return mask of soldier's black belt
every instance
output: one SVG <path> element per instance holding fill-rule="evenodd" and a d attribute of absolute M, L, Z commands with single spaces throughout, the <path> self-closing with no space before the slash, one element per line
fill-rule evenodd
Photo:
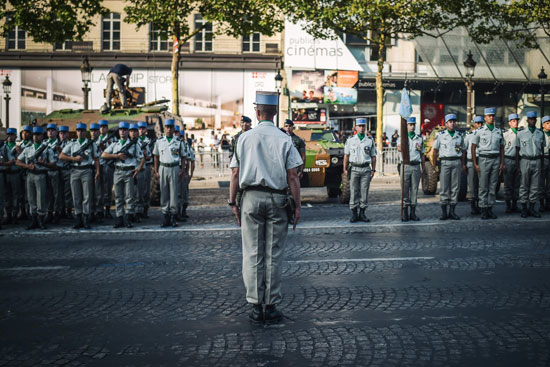
<path fill-rule="evenodd" d="M 362 163 L 361 164 L 353 163 L 350 162 L 350 166 L 353 167 L 361 168 L 368 167 L 370 166 L 370 162 Z"/>
<path fill-rule="evenodd" d="M 479 154 L 479 157 L 484 158 L 497 158 L 501 155 L 498 153 L 494 154 Z"/>
<path fill-rule="evenodd" d="M 168 167 L 169 168 L 179 166 L 179 162 L 173 163 L 162 163 L 161 161 L 160 165 L 164 167 Z"/>
<path fill-rule="evenodd" d="M 445 161 L 452 161 L 459 160 L 462 158 L 460 157 L 440 157 L 440 160 Z"/>
<path fill-rule="evenodd" d="M 404 165 L 416 166 L 420 164 L 422 162 L 416 161 L 411 161 L 413 162 L 410 162 L 407 164 Z"/>
<path fill-rule="evenodd" d="M 152 166 L 153 164 L 153 162 L 146 162 L 146 164 L 144 165 L 148 166 Z"/>
<path fill-rule="evenodd" d="M 524 156 L 520 156 L 520 159 L 531 160 L 539 160 L 543 157 L 541 156 L 530 157 Z"/>
<path fill-rule="evenodd" d="M 87 165 L 83 166 L 72 166 L 73 169 L 81 170 L 86 169 L 91 169 L 94 167 L 91 165 Z"/>
<path fill-rule="evenodd" d="M 248 186 L 243 190 L 246 191 L 259 191 L 272 193 L 276 193 L 284 195 L 286 195 L 287 191 L 286 189 L 282 190 L 278 190 L 274 189 L 264 186 Z"/>
<path fill-rule="evenodd" d="M 116 169 L 122 171 L 131 171 L 135 170 L 135 166 L 116 166 Z"/>

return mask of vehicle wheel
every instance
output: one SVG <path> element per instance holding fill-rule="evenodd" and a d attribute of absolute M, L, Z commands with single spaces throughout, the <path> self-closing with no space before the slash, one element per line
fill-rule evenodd
<path fill-rule="evenodd" d="M 340 193 L 340 189 L 337 187 L 327 187 L 327 193 L 329 198 L 337 198 Z"/>
<path fill-rule="evenodd" d="M 422 175 L 422 189 L 425 195 L 435 195 L 437 190 L 438 176 L 433 166 L 429 160 L 426 160 L 424 173 Z"/>
<path fill-rule="evenodd" d="M 152 171 L 151 178 L 150 199 L 150 205 L 155 206 L 159 206 L 160 204 L 160 181 Z"/>
<path fill-rule="evenodd" d="M 340 188 L 339 201 L 342 204 L 347 204 L 349 203 L 350 195 L 350 185 L 349 181 L 348 176 L 343 173 L 342 174 L 341 184 Z"/>
<path fill-rule="evenodd" d="M 466 201 L 467 191 L 467 181 L 468 176 L 467 173 L 461 173 L 461 180 L 460 184 L 458 197 L 458 201 L 463 202 L 461 201 Z"/>

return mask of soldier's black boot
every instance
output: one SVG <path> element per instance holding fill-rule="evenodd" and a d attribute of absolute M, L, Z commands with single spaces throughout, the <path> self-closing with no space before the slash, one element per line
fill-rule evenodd
<path fill-rule="evenodd" d="M 90 216 L 88 215 L 83 215 L 83 218 L 82 227 L 86 229 L 91 229 L 90 222 Z"/>
<path fill-rule="evenodd" d="M 257 304 L 253 304 L 250 312 L 248 316 L 248 317 L 250 321 L 251 322 L 255 324 L 260 324 L 264 322 L 264 313 L 261 305 Z"/>
<path fill-rule="evenodd" d="M 76 214 L 76 221 L 73 227 L 75 229 L 79 229 L 83 227 L 83 215 L 81 214 Z"/>
<path fill-rule="evenodd" d="M 172 227 L 177 227 L 178 225 L 176 219 L 176 215 L 171 215 L 170 218 L 170 222 Z"/>
<path fill-rule="evenodd" d="M 170 222 L 170 216 L 169 214 L 165 214 L 163 215 L 164 219 L 163 222 L 161 226 L 161 227 L 166 228 L 164 227 L 169 227 L 171 225 Z"/>
<path fill-rule="evenodd" d="M 471 201 L 471 213 L 472 215 L 476 215 L 481 213 L 480 209 L 478 205 L 478 201 L 479 200 L 475 199 Z"/>
<path fill-rule="evenodd" d="M 95 214 L 96 221 L 98 224 L 102 224 L 104 222 L 103 217 L 104 219 L 104 214 L 103 212 L 99 212 Z"/>
<path fill-rule="evenodd" d="M 527 207 L 527 203 L 522 203 L 521 217 L 523 218 L 527 218 L 529 215 L 529 211 Z"/>
<path fill-rule="evenodd" d="M 442 213 L 439 219 L 442 220 L 447 220 L 448 218 L 447 209 L 447 205 L 441 205 L 441 209 Z"/>
<path fill-rule="evenodd" d="M 117 216 L 116 222 L 114 226 L 114 228 L 122 228 L 124 225 L 124 220 L 123 216 L 119 216 L 118 218 Z"/>
<path fill-rule="evenodd" d="M 541 218 L 541 216 L 539 212 L 537 211 L 535 207 L 536 203 L 529 203 L 529 208 L 528 212 L 530 216 L 532 216 L 536 218 Z"/>
<path fill-rule="evenodd" d="M 45 223 L 52 223 L 53 219 L 53 213 L 52 211 L 48 211 L 48 212 L 45 218 Z"/>
<path fill-rule="evenodd" d="M 517 200 L 512 200 L 512 212 L 515 213 L 520 212 L 520 211 L 517 205 Z"/>
<path fill-rule="evenodd" d="M 411 206 L 410 209 L 410 220 L 414 221 L 418 221 L 421 219 L 417 217 L 415 211 L 416 207 L 415 206 Z"/>
<path fill-rule="evenodd" d="M 456 204 L 451 204 L 450 207 L 449 213 L 448 217 L 451 219 L 456 220 L 460 220 L 460 218 L 455 212 Z"/>
<path fill-rule="evenodd" d="M 365 222 L 370 222 L 370 219 L 367 218 L 365 212 L 366 212 L 366 208 L 361 208 L 359 212 L 359 220 Z"/>
<path fill-rule="evenodd" d="M 133 215 L 131 214 L 125 214 L 124 217 L 124 223 L 127 228 L 131 228 L 133 227 L 132 222 Z"/>
<path fill-rule="evenodd" d="M 277 323 L 281 321 L 283 316 L 282 312 L 278 310 L 277 309 L 275 305 L 266 305 L 265 308 L 264 315 L 264 319 L 266 323 L 266 324 L 270 324 Z"/>
<path fill-rule="evenodd" d="M 484 207 L 485 208 L 481 208 L 481 218 L 482 220 L 486 220 L 489 219 L 488 210 L 488 208 Z"/>
<path fill-rule="evenodd" d="M 506 206 L 505 213 L 510 214 L 508 213 L 512 213 L 512 205 L 510 200 L 506 200 Z"/>
<path fill-rule="evenodd" d="M 60 221 L 61 216 L 59 212 L 57 210 L 54 214 L 53 220 L 53 224 L 58 224 Z"/>
<path fill-rule="evenodd" d="M 489 218 L 492 219 L 497 219 L 497 216 L 493 213 L 492 208 L 493 207 L 488 207 L 487 209 Z"/>
<path fill-rule="evenodd" d="M 357 222 L 358 220 L 358 208 L 353 208 L 352 211 L 352 217 L 350 218 L 350 222 L 353 223 Z"/>
<path fill-rule="evenodd" d="M 32 221 L 30 225 L 25 229 L 30 230 L 34 229 L 39 228 L 38 217 L 38 215 L 33 215 L 32 217 Z"/>
<path fill-rule="evenodd" d="M 179 216 L 180 217 L 176 218 L 182 222 L 186 222 L 185 210 L 183 204 L 179 212 Z"/>
<path fill-rule="evenodd" d="M 188 205 L 186 204 L 182 206 L 182 217 L 185 218 L 189 218 L 188 214 L 187 213 L 187 209 Z"/>
<path fill-rule="evenodd" d="M 541 199 L 540 201 L 540 205 L 539 210 L 540 212 L 544 212 L 545 210 L 545 203 L 544 199 Z"/>
<path fill-rule="evenodd" d="M 409 209 L 408 207 L 404 207 L 403 210 L 403 215 L 401 219 L 404 223 L 405 222 L 409 221 Z"/>
<path fill-rule="evenodd" d="M 105 218 L 110 219 L 112 219 L 113 218 L 110 212 L 110 206 L 105 206 Z"/>
<path fill-rule="evenodd" d="M 66 208 L 66 218 L 69 219 L 73 219 L 72 213 L 72 209 L 70 208 Z"/>
<path fill-rule="evenodd" d="M 143 218 L 147 219 L 149 218 L 148 213 L 148 207 L 145 207 L 144 209 Z"/>
<path fill-rule="evenodd" d="M 44 215 L 38 217 L 38 228 L 42 229 L 46 229 L 45 222 L 46 219 Z"/>

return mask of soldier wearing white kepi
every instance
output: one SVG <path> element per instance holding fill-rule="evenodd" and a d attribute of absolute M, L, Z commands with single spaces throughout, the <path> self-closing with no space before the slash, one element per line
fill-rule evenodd
<path fill-rule="evenodd" d="M 518 175 L 521 175 L 521 181 L 519 193 L 519 197 L 522 205 L 521 217 L 525 218 L 529 216 L 540 218 L 540 213 L 535 209 L 536 202 L 539 198 L 540 176 L 544 157 L 543 155 L 545 144 L 544 133 L 540 130 L 536 128 L 536 114 L 530 114 L 534 117 L 527 117 L 528 128 L 518 132 L 516 143 L 516 161 L 519 168 Z M 547 121 L 550 117 L 545 115 L 541 121 Z"/>
<path fill-rule="evenodd" d="M 407 120 L 409 154 L 410 161 L 409 164 L 404 164 L 404 193 L 403 197 L 404 207 L 402 221 L 407 221 L 409 220 L 418 221 L 419 219 L 416 215 L 417 198 L 418 188 L 421 176 L 425 169 L 425 151 L 423 138 L 415 133 L 416 123 L 416 117 L 409 117 Z M 398 151 L 402 151 L 400 143 L 397 147 Z M 409 207 L 410 209 L 410 217 L 409 214 Z"/>
<path fill-rule="evenodd" d="M 346 141 L 344 152 L 344 174 L 348 176 L 348 171 L 351 172 L 350 176 L 350 198 L 349 205 L 352 212 L 352 216 L 349 222 L 357 222 L 358 220 L 366 222 L 370 221 L 366 216 L 365 212 L 368 205 L 368 194 L 371 180 L 376 171 L 376 160 L 377 152 L 374 140 L 369 136 L 365 136 L 366 119 L 362 118 L 357 118 L 355 129 L 357 134 Z"/>
<path fill-rule="evenodd" d="M 447 114 L 445 117 L 446 130 L 439 132 L 434 143 L 433 148 L 434 156 L 438 156 L 441 162 L 440 175 L 440 201 L 442 213 L 440 220 L 452 219 L 459 220 L 460 218 L 455 211 L 458 200 L 458 196 L 461 179 L 461 174 L 466 172 L 466 167 L 465 163 L 466 155 L 464 140 L 463 136 L 455 130 L 456 126 L 456 114 Z M 449 212 L 446 211 L 450 205 Z"/>
<path fill-rule="evenodd" d="M 544 116 L 541 121 L 542 121 L 542 129 L 544 134 L 545 142 L 544 154 L 544 159 L 543 168 L 541 176 L 540 201 L 541 211 L 550 211 L 550 116 Z"/>
<path fill-rule="evenodd" d="M 26 229 L 45 228 L 45 216 L 47 212 L 47 203 L 46 194 L 48 169 L 56 167 L 53 152 L 46 142 L 43 141 L 44 133 L 42 127 L 33 127 L 33 144 L 26 147 L 18 157 L 16 164 L 21 167 L 28 170 L 26 182 L 26 190 L 30 208 L 30 213 L 32 217 L 32 222 Z"/>
<path fill-rule="evenodd" d="M 130 124 L 126 122 L 119 122 L 119 141 L 109 146 L 101 155 L 102 158 L 115 160 L 114 184 L 115 192 L 115 203 L 117 220 L 113 228 L 119 228 L 123 226 L 130 228 L 134 226 L 130 223 L 134 220 L 135 210 L 135 185 L 134 180 L 143 167 L 145 162 L 143 154 L 138 144 L 138 128 L 137 124 Z M 130 129 L 134 131 L 130 137 L 129 134 Z"/>
<path fill-rule="evenodd" d="M 174 136 L 174 127 L 175 123 L 173 119 L 168 119 L 164 121 L 165 135 L 156 141 L 153 152 L 154 160 L 154 173 L 160 181 L 160 200 L 161 208 L 164 219 L 161 227 L 177 226 L 176 218 L 178 203 L 178 191 L 179 181 L 183 178 L 185 167 L 186 154 L 182 142 Z"/>
<path fill-rule="evenodd" d="M 464 139 L 465 144 L 466 148 L 467 166 L 467 173 L 468 177 L 467 180 L 468 185 L 469 197 L 471 204 L 471 215 L 480 214 L 479 203 L 479 177 L 477 172 L 473 164 L 472 156 L 472 152 L 471 148 L 474 136 L 483 125 L 484 120 L 482 116 L 476 116 L 473 121 L 473 126 L 472 130 L 467 133 Z M 479 155 L 479 151 L 477 151 L 477 158 Z"/>
<path fill-rule="evenodd" d="M 99 167 L 98 150 L 96 144 L 90 139 L 86 137 L 87 126 L 83 123 L 78 123 L 76 127 L 77 135 L 77 139 L 75 139 L 62 150 L 59 159 L 71 162 L 72 164 L 70 181 L 74 207 L 76 218 L 76 222 L 73 228 L 78 229 L 83 228 L 90 229 L 90 216 L 92 211 L 93 189 L 94 181 L 98 179 L 99 171 Z M 96 166 L 96 177 L 93 176 L 93 167 Z"/>
<path fill-rule="evenodd" d="M 472 147 L 472 157 L 474 165 L 479 176 L 479 196 L 481 212 L 481 219 L 497 219 L 497 216 L 493 213 L 492 209 L 496 201 L 496 189 L 499 182 L 499 175 L 505 171 L 504 160 L 504 139 L 501 129 L 495 127 L 495 120 L 496 108 L 486 108 L 484 114 L 485 126 L 479 129 L 473 138 Z M 479 160 L 476 152 L 479 151 Z"/>
<path fill-rule="evenodd" d="M 508 117 L 508 122 L 510 129 L 506 130 L 503 134 L 505 144 L 504 151 L 504 161 L 506 169 L 504 175 L 504 196 L 506 204 L 505 214 L 506 213 L 518 212 L 517 202 L 519 197 L 520 177 L 517 172 L 518 167 L 516 165 L 516 144 L 518 129 L 519 116 L 516 114 L 510 114 Z M 529 117 L 531 113 L 530 112 L 526 115 Z"/>
<path fill-rule="evenodd" d="M 248 319 L 254 323 L 273 323 L 282 320 L 282 312 L 275 307 L 282 301 L 281 286 L 284 251 L 289 222 L 294 215 L 294 229 L 299 219 L 301 207 L 300 196 L 300 185 L 296 169 L 303 163 L 289 136 L 282 132 L 273 122 L 273 117 L 277 114 L 278 96 L 276 92 L 257 91 L 256 96 L 256 116 L 259 122 L 258 126 L 242 134 L 239 138 L 236 149 L 230 164 L 232 171 L 228 204 L 236 217 L 238 224 L 242 225 L 243 269 L 243 278 L 246 289 L 246 299 L 252 308 Z M 239 189 L 243 189 L 240 210 L 235 200 Z M 288 203 L 292 202 L 287 195 L 289 188 L 296 208 Z"/>

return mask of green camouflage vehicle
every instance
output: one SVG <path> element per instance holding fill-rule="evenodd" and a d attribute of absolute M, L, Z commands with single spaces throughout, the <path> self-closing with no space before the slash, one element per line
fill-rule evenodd
<path fill-rule="evenodd" d="M 340 202 L 345 203 L 349 202 L 349 185 L 347 177 L 343 178 L 343 170 L 344 144 L 339 141 L 334 131 L 319 129 L 309 129 L 305 130 L 295 130 L 294 133 L 304 140 L 306 144 L 306 156 L 304 168 L 304 173 L 301 179 L 301 187 L 326 187 L 328 196 L 331 198 L 339 197 Z"/>

